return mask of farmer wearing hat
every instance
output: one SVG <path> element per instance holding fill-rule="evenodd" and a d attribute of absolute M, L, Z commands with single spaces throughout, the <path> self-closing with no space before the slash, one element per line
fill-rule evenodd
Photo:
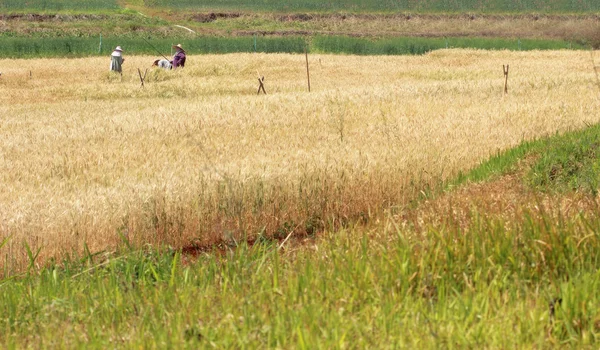
<path fill-rule="evenodd" d="M 117 46 L 111 55 L 111 61 L 110 70 L 115 72 L 122 73 L 122 65 L 124 61 L 124 57 L 123 59 L 122 54 L 123 51 L 120 46 Z"/>
<path fill-rule="evenodd" d="M 176 51 L 176 52 L 173 58 L 172 65 L 173 69 L 180 67 L 184 68 L 183 67 L 185 66 L 186 56 L 184 49 L 183 49 L 181 44 L 179 44 L 172 46 Z"/>

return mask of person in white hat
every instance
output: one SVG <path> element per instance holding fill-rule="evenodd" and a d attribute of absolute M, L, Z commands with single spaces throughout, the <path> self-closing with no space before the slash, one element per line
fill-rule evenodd
<path fill-rule="evenodd" d="M 123 50 L 120 46 L 117 46 L 111 55 L 111 59 L 110 70 L 115 72 L 122 73 L 122 65 L 125 59 L 124 59 L 122 54 Z"/>
<path fill-rule="evenodd" d="M 183 67 L 185 66 L 186 58 L 185 50 L 183 49 L 181 44 L 177 44 L 177 45 L 172 46 L 176 51 L 175 55 L 174 55 L 172 63 L 173 69 L 180 67 L 184 68 Z"/>

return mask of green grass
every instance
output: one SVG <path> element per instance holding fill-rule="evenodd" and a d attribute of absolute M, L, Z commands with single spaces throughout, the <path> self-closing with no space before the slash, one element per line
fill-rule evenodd
<path fill-rule="evenodd" d="M 119 45 L 123 47 L 128 55 L 137 55 L 146 54 L 157 55 L 156 51 L 141 38 L 122 37 L 118 38 L 111 37 L 102 39 L 102 47 L 100 47 L 100 38 L 79 38 L 75 37 L 65 38 L 9 38 L 0 38 L 0 45 L 5 49 L 0 52 L 0 57 L 30 58 L 39 57 L 78 57 L 100 55 L 109 55 L 113 48 Z M 282 52 L 292 52 L 296 53 L 303 52 L 306 44 L 303 38 L 297 37 L 275 37 L 261 38 L 256 41 L 256 49 L 253 37 L 198 37 L 200 38 L 188 39 L 175 38 L 169 39 L 150 39 L 151 45 L 164 50 L 164 54 L 169 55 L 171 46 L 175 43 L 182 43 L 186 48 L 187 52 L 191 54 L 212 53 L 253 52 L 265 52 L 269 53 Z"/>
<path fill-rule="evenodd" d="M 120 8 L 116 0 L 84 0 L 80 1 L 70 0 L 2 0 L 0 3 L 0 10 L 35 11 L 57 11 L 74 10 L 78 11 L 101 10 L 115 10 Z"/>
<path fill-rule="evenodd" d="M 542 190 L 564 191 L 583 190 L 597 196 L 600 179 L 600 128 L 596 126 L 577 133 L 568 134 L 562 137 L 549 140 L 545 146 L 548 151 L 543 153 L 529 173 L 528 178 L 531 184 L 535 187 Z"/>
<path fill-rule="evenodd" d="M 300 12 L 306 11 L 313 12 L 403 12 L 426 13 L 463 13 L 468 12 L 481 13 L 592 13 L 600 11 L 600 3 L 593 0 L 553 0 L 547 1 L 529 0 L 515 1 L 493 0 L 484 1 L 478 0 L 446 1 L 442 0 L 422 1 L 398 0 L 377 1 L 353 0 L 335 0 L 331 1 L 309 0 L 292 0 L 288 1 L 272 0 L 264 0 L 251 2 L 239 0 L 146 0 L 142 2 L 130 0 L 124 2 L 139 6 L 179 10 L 214 11 L 214 10 L 233 11 Z M 3 0 L 0 4 L 0 9 L 10 11 L 79 11 L 102 10 L 116 10 L 121 8 L 117 0 L 87 0 L 83 1 L 69 0 Z"/>
<path fill-rule="evenodd" d="M 371 39 L 331 36 L 318 36 L 311 39 L 293 36 L 275 37 L 251 37 L 208 37 L 167 38 L 151 39 L 152 44 L 159 48 L 167 48 L 166 54 L 173 43 L 182 43 L 191 54 L 207 53 L 258 52 L 268 52 L 301 53 L 307 45 L 310 52 L 355 54 L 364 55 L 392 55 L 423 54 L 433 50 L 445 48 L 469 48 L 523 50 L 546 49 L 585 49 L 582 45 L 556 40 L 523 40 L 519 45 L 519 40 L 474 38 L 451 38 L 447 39 L 429 38 L 409 38 Z M 141 37 L 104 37 L 100 50 L 100 37 L 55 37 L 47 38 L 1 37 L 0 44 L 3 49 L 0 53 L 1 58 L 66 57 L 77 57 L 109 54 L 112 48 L 118 45 L 122 46 L 128 54 L 157 54 Z"/>
<path fill-rule="evenodd" d="M 582 130 L 537 140 L 524 142 L 516 147 L 499 153 L 468 172 L 461 174 L 446 185 L 450 188 L 469 182 L 482 182 L 499 175 L 503 175 L 516 170 L 519 161 L 529 157 L 535 160 L 531 168 L 527 171 L 526 180 L 533 189 L 555 192 L 576 191 L 583 191 L 595 195 L 597 194 L 600 181 L 600 125 L 594 125 Z"/>
<path fill-rule="evenodd" d="M 395 1 L 389 0 L 385 1 L 345 0 L 322 1 L 318 0 L 292 0 L 288 1 L 266 0 L 250 2 L 241 0 L 156 0 L 145 0 L 146 6 L 181 9 L 208 10 L 225 10 L 236 11 L 245 10 L 289 12 L 303 11 L 326 12 L 390 12 L 394 11 L 415 12 L 472 12 L 495 13 L 500 12 L 509 13 L 532 12 L 557 13 L 561 12 L 578 13 L 600 11 L 600 3 L 593 0 L 557 0 L 543 1 L 529 0 L 515 1 L 493 0 L 484 1 L 478 0 L 446 1 L 442 0 L 422 1 L 399 0 Z"/>
<path fill-rule="evenodd" d="M 600 3 L 593 0 L 552 0 L 548 1 L 528 0 L 515 1 L 493 0 L 484 1 L 478 0 L 446 1 L 442 0 L 422 1 L 399 0 L 395 1 L 391 0 L 384 1 L 346 0 L 323 1 L 317 0 L 291 0 L 287 1 L 273 0 L 264 0 L 251 2 L 240 0 L 144 0 L 143 5 L 147 7 L 154 7 L 172 9 L 207 11 L 219 10 L 228 11 L 300 12 L 304 11 L 317 12 L 395 12 L 444 13 L 472 12 L 483 13 L 521 13 L 525 12 L 548 13 L 591 13 L 600 11 Z M 116 0 L 87 0 L 83 1 L 67 0 L 3 0 L 0 4 L 0 9 L 15 11 L 61 11 L 112 10 L 121 8 Z M 129 0 L 128 3 L 139 6 L 142 2 Z"/>
<path fill-rule="evenodd" d="M 63 267 L 52 266 L 0 284 L 0 343 L 5 347 L 73 347 L 104 348 L 111 347 L 178 348 L 182 347 L 253 348 L 278 347 L 284 348 L 405 347 L 486 347 L 503 348 L 597 345 L 600 340 L 600 272 L 600 236 L 594 228 L 600 225 L 598 218 L 568 220 L 559 225 L 527 218 L 517 224 L 476 217 L 465 232 L 453 227 L 425 231 L 423 236 L 413 237 L 400 230 L 382 231 L 377 239 L 357 230 L 337 232 L 320 241 L 318 250 L 302 250 L 294 254 L 284 254 L 274 242 L 265 241 L 252 247 L 243 245 L 225 255 L 207 254 L 191 265 L 182 266 L 178 252 L 125 252 L 94 268 L 89 257 L 77 263 L 69 262 Z M 563 299 L 551 317 L 548 303 L 556 298 Z"/>
<path fill-rule="evenodd" d="M 311 49 L 318 52 L 369 55 L 408 55 L 423 54 L 434 50 L 446 48 L 470 48 L 494 50 L 545 50 L 574 49 L 586 49 L 583 45 L 560 40 L 531 40 L 488 38 L 410 38 L 406 37 L 375 39 L 358 38 L 339 36 L 317 36 L 312 40 Z"/>

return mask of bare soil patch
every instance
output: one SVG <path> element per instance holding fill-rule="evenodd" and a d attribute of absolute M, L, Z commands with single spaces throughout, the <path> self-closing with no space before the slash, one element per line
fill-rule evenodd
<path fill-rule="evenodd" d="M 211 12 L 209 13 L 196 13 L 192 15 L 190 19 L 197 22 L 204 23 L 208 23 L 216 21 L 218 19 L 227 19 L 238 18 L 242 16 L 242 14 L 240 13 L 226 13 L 218 12 L 220 13 Z"/>

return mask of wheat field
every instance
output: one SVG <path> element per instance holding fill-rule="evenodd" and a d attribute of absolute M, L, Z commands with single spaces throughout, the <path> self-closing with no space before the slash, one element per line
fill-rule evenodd
<path fill-rule="evenodd" d="M 125 239 L 136 246 L 166 244 L 174 247 L 254 238 L 259 234 L 285 236 L 292 232 L 310 233 L 323 228 L 336 228 L 354 220 L 375 219 L 385 210 L 403 211 L 424 184 L 446 179 L 477 164 L 493 153 L 532 138 L 581 127 L 598 121 L 600 107 L 590 53 L 569 51 L 533 52 L 442 50 L 422 56 L 373 57 L 310 55 L 311 93 L 307 91 L 305 55 L 271 54 L 189 55 L 186 69 L 169 72 L 148 69 L 145 87 L 141 88 L 137 70 L 149 68 L 154 57 L 126 56 L 123 77 L 108 73 L 109 58 L 0 60 L 0 239 L 11 236 L 0 252 L 5 274 L 21 269 L 29 262 L 27 249 L 39 254 L 36 264 L 88 249 L 93 252 L 113 249 Z M 504 96 L 502 64 L 509 64 L 508 94 Z M 266 95 L 256 95 L 258 73 L 265 78 Z"/>

